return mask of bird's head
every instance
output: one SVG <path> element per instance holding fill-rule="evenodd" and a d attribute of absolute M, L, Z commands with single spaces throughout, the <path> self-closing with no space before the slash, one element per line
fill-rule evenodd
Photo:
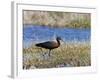
<path fill-rule="evenodd" d="M 63 45 L 64 43 L 65 45 L 65 40 L 64 42 L 62 38 L 57 36 L 56 39 L 58 43 Z"/>
<path fill-rule="evenodd" d="M 59 38 L 57 35 L 56 40 L 62 40 L 60 36 Z"/>

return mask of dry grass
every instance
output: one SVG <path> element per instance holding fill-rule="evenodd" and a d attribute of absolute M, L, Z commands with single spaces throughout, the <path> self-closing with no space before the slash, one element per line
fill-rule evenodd
<path fill-rule="evenodd" d="M 29 11 L 26 10 L 22 13 L 24 13 L 23 20 L 25 25 L 26 24 L 40 25 L 43 26 L 56 27 L 60 27 L 75 28 L 90 28 L 91 26 L 91 17 L 89 16 L 92 16 L 88 13 L 80 13 L 66 12 L 61 12 L 47 11 Z"/>
<path fill-rule="evenodd" d="M 33 46 L 29 48 L 23 49 L 23 68 L 26 69 L 42 68 L 48 68 L 63 67 L 71 67 L 86 66 L 90 66 L 91 64 L 91 56 L 90 52 L 91 54 L 90 50 L 91 52 L 90 48 L 91 48 L 89 43 L 66 43 L 68 44 L 64 44 L 59 47 L 59 48 L 52 50 L 50 58 L 47 54 L 48 54 L 48 50 L 44 49 L 40 50 L 42 49 L 35 47 L 33 44 Z"/>

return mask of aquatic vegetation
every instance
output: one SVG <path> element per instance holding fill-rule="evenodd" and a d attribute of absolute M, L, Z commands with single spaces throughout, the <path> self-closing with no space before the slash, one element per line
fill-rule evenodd
<path fill-rule="evenodd" d="M 51 56 L 49 58 L 48 55 L 48 50 L 39 48 L 35 47 L 37 46 L 32 45 L 32 46 L 28 48 L 24 48 L 23 51 L 23 68 L 26 69 L 42 68 L 50 68 L 65 67 L 73 67 L 86 66 L 90 66 L 91 64 L 91 50 L 90 43 L 88 42 L 80 43 L 82 42 L 75 42 L 77 43 L 71 42 L 73 43 L 66 43 L 65 45 L 65 43 L 60 46 L 59 48 L 55 49 L 51 52 Z"/>

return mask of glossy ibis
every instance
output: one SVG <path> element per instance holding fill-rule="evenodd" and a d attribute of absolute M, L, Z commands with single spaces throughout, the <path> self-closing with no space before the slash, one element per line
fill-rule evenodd
<path fill-rule="evenodd" d="M 60 45 L 60 40 L 62 40 L 61 37 L 56 37 L 56 41 L 49 41 L 41 43 L 36 44 L 37 47 L 46 48 L 44 49 L 49 49 L 49 54 L 47 55 L 51 56 L 50 55 L 51 50 L 59 47 Z"/>

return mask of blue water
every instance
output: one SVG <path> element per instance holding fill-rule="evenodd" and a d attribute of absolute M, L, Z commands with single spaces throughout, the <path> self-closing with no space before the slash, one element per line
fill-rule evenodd
<path fill-rule="evenodd" d="M 47 26 L 38 26 L 34 25 L 36 26 L 30 25 L 24 25 L 23 30 L 23 36 L 24 46 L 29 46 L 30 44 L 34 44 L 35 43 L 44 41 L 51 40 L 55 38 L 55 36 L 60 36 L 63 40 L 67 42 L 68 41 L 76 41 L 80 42 L 85 41 L 90 41 L 91 31 L 90 29 L 79 29 L 65 28 L 51 28 Z"/>

